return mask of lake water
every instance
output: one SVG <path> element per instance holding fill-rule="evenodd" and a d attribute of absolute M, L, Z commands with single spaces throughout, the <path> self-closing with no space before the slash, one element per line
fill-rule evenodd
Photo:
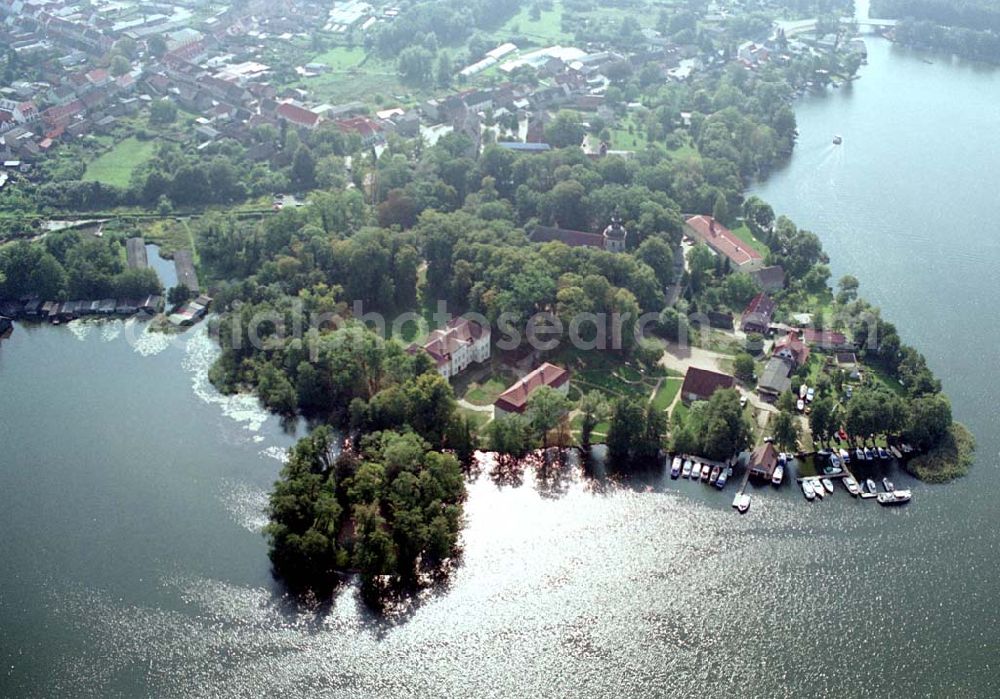
<path fill-rule="evenodd" d="M 0 351 L 0 695 L 235 695 L 604 697 L 708 694 L 719 696 L 995 696 L 1000 689 L 997 664 L 1000 550 L 995 532 L 1000 440 L 993 400 L 1000 383 L 992 367 L 999 339 L 987 310 L 996 298 L 998 188 L 990 175 L 1000 162 L 1000 74 L 935 58 L 933 64 L 870 40 L 871 61 L 856 84 L 798 104 L 800 143 L 791 163 L 755 191 L 820 235 L 834 259 L 834 274 L 854 273 L 908 340 L 924 351 L 980 444 L 978 463 L 969 478 L 934 488 L 892 472 L 897 485 L 914 488 L 914 503 L 894 511 L 844 494 L 808 504 L 794 488 L 757 488 L 751 513 L 741 518 L 729 507 L 733 494 L 664 478 L 629 488 L 600 487 L 569 469 L 481 478 L 471 485 L 462 563 L 449 582 L 392 623 L 364 613 L 351 586 L 321 608 L 304 609 L 287 600 L 269 572 L 260 512 L 291 436 L 247 398 L 220 398 L 204 377 L 216 350 L 199 327 L 170 345 L 133 322 L 63 327 L 18 327 Z M 844 146 L 831 146 L 833 133 L 844 135 Z"/>

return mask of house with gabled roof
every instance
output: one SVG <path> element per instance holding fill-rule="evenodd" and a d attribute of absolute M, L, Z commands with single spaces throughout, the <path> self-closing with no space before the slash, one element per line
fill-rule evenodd
<path fill-rule="evenodd" d="M 540 387 L 547 386 L 564 394 L 568 393 L 570 373 L 567 369 L 548 363 L 544 363 L 511 386 L 498 398 L 494 405 L 494 416 L 499 417 L 511 414 L 523 414 L 526 410 L 529 398 Z"/>
<path fill-rule="evenodd" d="M 736 384 L 735 377 L 718 372 L 702 369 L 695 367 L 690 367 L 687 371 L 681 390 L 681 398 L 686 403 L 709 399 L 716 391 L 734 388 Z"/>
<path fill-rule="evenodd" d="M 444 378 L 449 379 L 464 371 L 471 363 L 481 363 L 489 360 L 491 352 L 491 333 L 490 328 L 470 319 L 462 318 L 453 318 L 444 328 L 432 331 L 422 345 L 410 345 L 408 352 L 426 351 L 434 360 L 438 371 Z"/>
<path fill-rule="evenodd" d="M 763 256 L 756 250 L 711 216 L 703 215 L 689 217 L 686 221 L 686 230 L 695 239 L 704 243 L 717 254 L 727 258 L 735 269 L 748 272 L 758 269 L 763 266 L 764 262 Z"/>
<path fill-rule="evenodd" d="M 742 317 L 741 328 L 743 332 L 767 334 L 776 306 L 775 302 L 765 293 L 761 292 L 751 300 Z"/>

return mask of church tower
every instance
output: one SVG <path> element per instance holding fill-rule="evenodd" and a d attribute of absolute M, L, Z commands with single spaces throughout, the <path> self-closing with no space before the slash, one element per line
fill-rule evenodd
<path fill-rule="evenodd" d="M 626 248 L 627 231 L 622 224 L 622 219 L 616 214 L 611 217 L 611 222 L 603 232 L 604 244 L 604 250 L 611 252 L 624 252 Z"/>

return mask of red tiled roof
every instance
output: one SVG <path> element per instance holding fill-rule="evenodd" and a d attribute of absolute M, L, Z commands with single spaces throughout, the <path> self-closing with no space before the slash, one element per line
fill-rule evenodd
<path fill-rule="evenodd" d="M 846 336 L 838 332 L 808 328 L 803 331 L 803 338 L 806 343 L 819 345 L 825 347 L 841 347 L 847 345 L 847 340 Z"/>
<path fill-rule="evenodd" d="M 787 335 L 776 342 L 774 348 L 773 355 L 778 355 L 785 351 L 790 354 L 794 362 L 801 366 L 807 362 L 810 354 L 810 349 L 806 343 L 801 340 L 795 331 L 790 331 Z"/>
<path fill-rule="evenodd" d="M 548 386 L 554 389 L 563 386 L 569 379 L 569 372 L 565 369 L 546 362 L 521 379 L 503 393 L 495 402 L 495 406 L 507 412 L 523 412 L 532 393 L 541 386 Z"/>
<path fill-rule="evenodd" d="M 745 331 L 748 324 L 765 328 L 770 324 L 775 308 L 775 302 L 764 293 L 760 293 L 752 299 L 744 313 L 742 319 L 741 326 Z"/>
<path fill-rule="evenodd" d="M 479 323 L 463 318 L 451 319 L 445 329 L 432 331 L 422 348 L 431 355 L 439 365 L 447 363 L 455 352 L 463 346 L 472 344 L 482 336 L 483 328 Z"/>
<path fill-rule="evenodd" d="M 574 230 L 537 226 L 530 237 L 531 242 L 540 243 L 559 241 L 571 247 L 591 247 L 603 249 L 605 245 L 604 236 L 597 234 Z"/>
<path fill-rule="evenodd" d="M 687 370 L 681 390 L 682 398 L 686 400 L 706 400 L 718 390 L 723 389 L 733 388 L 735 384 L 735 377 L 717 372 L 692 367 Z"/>
<path fill-rule="evenodd" d="M 706 244 L 718 253 L 730 259 L 733 264 L 740 266 L 763 258 L 757 251 L 747 245 L 728 229 L 710 216 L 700 215 L 688 218 L 686 223 Z"/>
<path fill-rule="evenodd" d="M 313 127 L 317 125 L 320 119 L 320 115 L 310 110 L 290 102 L 283 102 L 278 107 L 276 111 L 279 117 L 296 124 L 304 126 Z"/>
<path fill-rule="evenodd" d="M 752 475 L 770 479 L 777 465 L 777 452 L 772 442 L 767 442 L 759 446 L 752 452 L 748 466 L 751 474 Z"/>
<path fill-rule="evenodd" d="M 354 117 L 352 118 L 338 120 L 335 122 L 339 129 L 344 132 L 354 132 L 359 134 L 363 137 L 370 137 L 382 132 L 381 126 L 367 117 Z"/>

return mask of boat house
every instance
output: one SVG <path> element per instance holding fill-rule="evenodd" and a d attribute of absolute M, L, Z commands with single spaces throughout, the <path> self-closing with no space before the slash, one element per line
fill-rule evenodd
<path fill-rule="evenodd" d="M 748 464 L 749 472 L 750 476 L 768 480 L 772 478 L 775 469 L 777 465 L 778 459 L 777 451 L 772 442 L 767 442 L 755 448 L 750 457 Z"/>

